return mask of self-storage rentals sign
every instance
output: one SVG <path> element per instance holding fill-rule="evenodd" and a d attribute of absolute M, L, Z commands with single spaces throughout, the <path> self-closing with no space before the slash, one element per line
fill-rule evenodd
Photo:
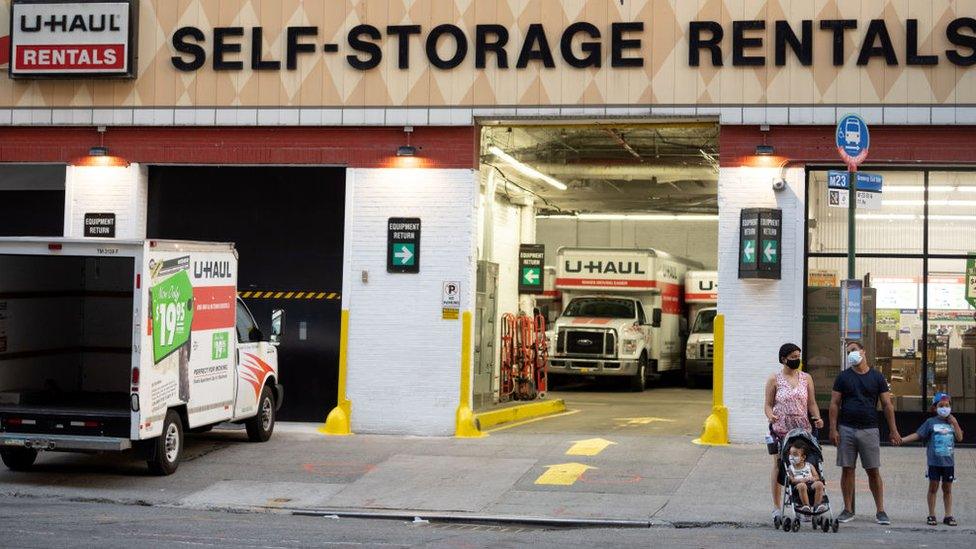
<path fill-rule="evenodd" d="M 138 13 L 137 0 L 126 0 L 95 2 L 65 2 L 14 0 L 11 11 L 11 39 L 9 73 L 12 78 L 94 76 L 135 77 Z"/>

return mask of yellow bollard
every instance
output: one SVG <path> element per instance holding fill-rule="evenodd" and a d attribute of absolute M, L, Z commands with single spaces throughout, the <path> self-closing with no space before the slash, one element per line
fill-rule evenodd
<path fill-rule="evenodd" d="M 339 370 L 338 375 L 338 390 L 337 405 L 328 415 L 325 423 L 318 431 L 324 434 L 334 436 L 342 436 L 351 435 L 351 403 L 348 399 L 346 391 L 347 369 L 347 358 L 349 310 L 341 310 Z"/>
<path fill-rule="evenodd" d="M 724 315 L 716 315 L 714 323 L 713 370 L 713 403 L 712 412 L 706 419 L 704 423 L 701 437 L 692 442 L 696 444 L 720 446 L 729 444 L 728 435 L 728 411 L 724 404 L 724 340 L 725 336 L 724 321 Z"/>
<path fill-rule="evenodd" d="M 471 374 L 472 360 L 471 347 L 472 315 L 468 310 L 462 314 L 462 325 L 460 391 L 459 405 L 456 411 L 456 429 L 455 436 L 459 438 L 478 438 L 486 436 L 477 426 L 471 404 Z"/>

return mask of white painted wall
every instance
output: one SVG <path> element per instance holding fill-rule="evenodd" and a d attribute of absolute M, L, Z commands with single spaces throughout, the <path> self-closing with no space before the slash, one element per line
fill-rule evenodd
<path fill-rule="evenodd" d="M 116 239 L 144 239 L 146 234 L 148 185 L 147 168 L 138 164 L 131 164 L 128 168 L 114 167 L 84 167 L 68 166 L 66 171 L 65 186 L 65 237 L 82 238 L 84 234 L 84 214 L 89 213 L 114 213 L 116 217 Z"/>
<path fill-rule="evenodd" d="M 473 311 L 476 258 L 478 175 L 472 170 L 400 169 L 351 169 L 347 171 L 347 194 L 352 194 L 347 233 L 347 289 L 343 299 L 349 311 L 348 356 L 348 395 L 352 405 L 352 430 L 357 433 L 371 433 L 449 436 L 455 432 L 455 413 L 459 399 L 461 352 L 461 320 L 442 320 L 442 289 L 444 281 L 461 281 L 462 311 Z M 420 274 L 390 274 L 386 272 L 387 219 L 391 217 L 421 217 Z M 368 282 L 362 282 L 362 272 L 368 272 Z"/>
<path fill-rule="evenodd" d="M 724 387 L 725 403 L 729 411 L 729 435 L 732 442 L 751 443 L 760 441 L 769 428 L 763 412 L 764 384 L 769 374 L 778 369 L 778 349 L 785 342 L 802 343 L 804 232 L 804 168 L 793 168 L 783 171 L 789 187 L 781 192 L 773 192 L 771 182 L 782 173 L 778 168 L 745 168 L 721 168 L 719 176 L 720 241 L 719 246 L 719 310 L 726 320 Z M 782 279 L 778 281 L 760 280 L 738 280 L 739 223 L 741 209 L 754 207 L 781 208 L 783 213 L 782 240 Z"/>
<path fill-rule="evenodd" d="M 573 219 L 543 218 L 537 220 L 537 241 L 546 245 L 547 256 L 554 265 L 556 249 L 563 246 L 582 246 L 628 248 L 655 248 L 702 263 L 706 269 L 712 270 L 717 267 L 718 245 L 718 223 L 711 221 L 707 222 L 641 221 L 580 221 Z"/>

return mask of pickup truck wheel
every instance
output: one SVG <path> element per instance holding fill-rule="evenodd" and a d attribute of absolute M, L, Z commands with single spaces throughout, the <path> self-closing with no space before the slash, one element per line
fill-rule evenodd
<path fill-rule="evenodd" d="M 149 471 L 156 475 L 163 476 L 172 474 L 177 470 L 182 454 L 184 443 L 184 434 L 182 422 L 179 415 L 175 411 L 169 410 L 166 415 L 161 436 L 157 438 L 150 453 L 148 461 Z"/>
<path fill-rule="evenodd" d="M 647 383 L 647 377 L 648 359 L 646 354 L 642 354 L 639 359 L 638 364 L 638 372 L 631 378 L 630 387 L 634 392 L 642 392 L 646 389 Z"/>
<path fill-rule="evenodd" d="M 250 441 L 255 442 L 264 442 L 270 439 L 274 429 L 276 416 L 275 405 L 273 395 L 269 387 L 265 386 L 262 390 L 258 405 L 258 412 L 256 416 L 247 420 L 245 424 L 247 433 Z"/>
<path fill-rule="evenodd" d="M 38 454 L 38 450 L 22 448 L 5 448 L 0 450 L 0 457 L 5 465 L 10 469 L 14 471 L 26 471 L 30 470 L 34 463 Z"/>

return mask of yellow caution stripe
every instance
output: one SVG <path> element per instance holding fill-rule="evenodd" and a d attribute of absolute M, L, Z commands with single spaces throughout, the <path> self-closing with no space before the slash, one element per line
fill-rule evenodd
<path fill-rule="evenodd" d="M 239 296 L 244 299 L 268 299 L 291 300 L 323 300 L 334 301 L 341 300 L 341 294 L 337 292 L 324 291 L 318 290 L 249 290 L 237 292 Z"/>

